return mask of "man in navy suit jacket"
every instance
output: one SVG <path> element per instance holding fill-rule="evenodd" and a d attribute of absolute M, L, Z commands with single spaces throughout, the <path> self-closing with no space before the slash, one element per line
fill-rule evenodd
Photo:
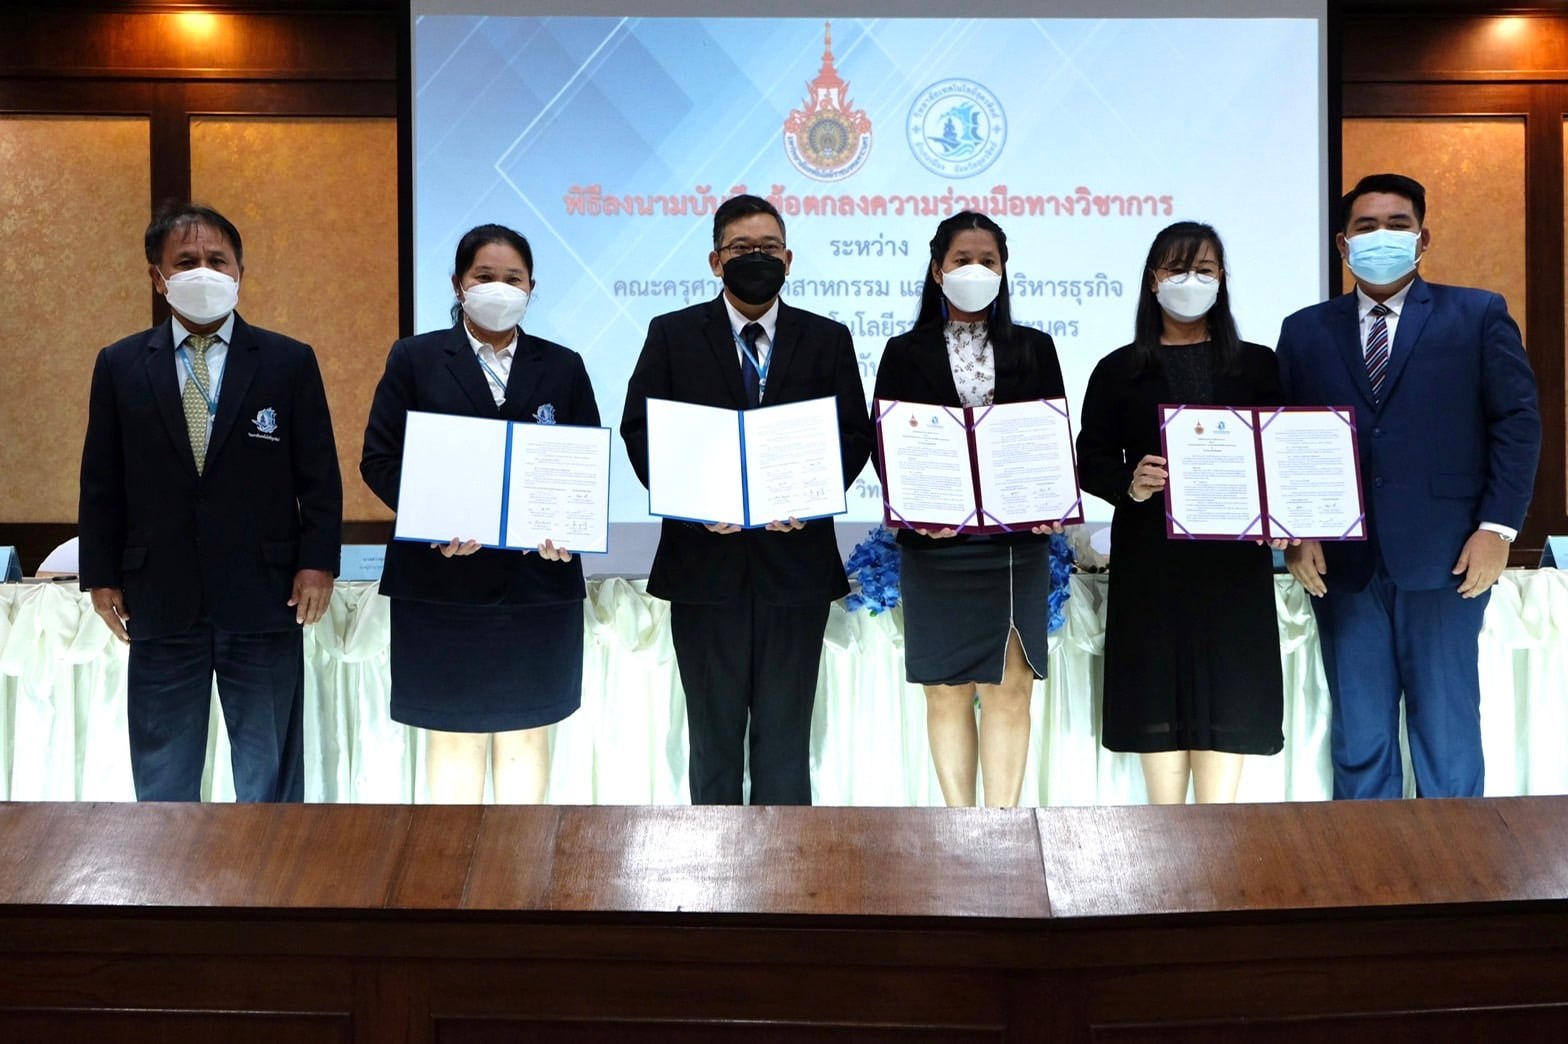
<path fill-rule="evenodd" d="M 173 318 L 101 350 L 94 370 L 82 464 L 79 522 L 81 586 L 115 636 L 128 643 L 127 710 L 134 784 L 141 800 L 197 800 L 203 771 L 214 672 L 232 750 L 236 797 L 242 801 L 302 800 L 302 625 L 319 619 L 329 602 L 341 544 L 341 483 L 326 395 L 313 351 L 304 343 L 249 325 L 233 311 L 243 270 L 241 238 L 232 224 L 211 208 L 177 203 L 161 209 L 147 230 L 145 245 L 153 289 L 168 296 Z"/>
<path fill-rule="evenodd" d="M 1399 174 L 1366 177 L 1343 199 L 1338 245 L 1358 283 L 1353 292 L 1293 314 L 1283 324 L 1277 349 L 1286 394 L 1297 404 L 1354 406 L 1369 537 L 1365 542 L 1304 542 L 1286 553 L 1291 572 L 1313 596 L 1334 712 L 1331 741 L 1335 798 L 1394 798 L 1404 794 L 1397 722 L 1402 694 L 1418 796 L 1480 796 L 1485 785 L 1479 713 L 1478 639 L 1490 590 L 1507 564 L 1509 546 L 1524 523 L 1538 460 L 1541 432 L 1534 378 L 1517 329 L 1500 294 L 1426 283 L 1417 274 L 1418 261 L 1430 242 L 1422 185 Z"/>
<path fill-rule="evenodd" d="M 748 742 L 752 804 L 810 804 L 809 741 L 817 675 L 830 603 L 850 590 L 829 517 L 809 521 L 777 520 L 760 530 L 664 519 L 647 592 L 670 602 L 672 639 L 686 700 L 691 750 L 689 776 L 693 804 L 740 804 Z M 833 397 L 837 399 L 843 482 L 852 483 L 869 457 L 872 433 L 849 330 L 842 324 L 783 303 L 778 297 L 791 260 L 782 219 L 770 203 L 754 195 L 729 198 L 715 213 L 710 270 L 726 284 L 718 299 L 654 318 L 628 386 L 621 429 L 633 468 L 645 486 L 648 482 L 647 399 L 658 398 L 736 409 Z"/>

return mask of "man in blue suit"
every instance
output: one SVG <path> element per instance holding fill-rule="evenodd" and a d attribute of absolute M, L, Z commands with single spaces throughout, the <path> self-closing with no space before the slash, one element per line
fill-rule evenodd
<path fill-rule="evenodd" d="M 1369 536 L 1365 542 L 1304 542 L 1286 552 L 1290 571 L 1313 596 L 1334 712 L 1331 737 L 1335 798 L 1398 798 L 1403 792 L 1398 726 L 1402 694 L 1418 796 L 1481 796 L 1484 782 L 1479 710 L 1478 640 L 1489 592 L 1507 564 L 1509 546 L 1523 524 L 1538 461 L 1541 432 L 1534 378 L 1515 323 L 1496 292 L 1425 283 L 1416 272 L 1429 243 L 1423 186 L 1399 174 L 1364 177 L 1343 199 L 1338 246 L 1357 282 L 1354 291 L 1286 318 L 1276 347 L 1287 395 L 1297 405 L 1354 405 Z"/>

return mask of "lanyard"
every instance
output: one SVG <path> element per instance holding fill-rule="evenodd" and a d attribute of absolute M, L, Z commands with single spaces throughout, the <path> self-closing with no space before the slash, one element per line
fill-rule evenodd
<path fill-rule="evenodd" d="M 193 382 L 207 407 L 210 418 L 215 418 L 217 406 L 216 394 L 210 394 L 207 388 L 197 376 L 193 368 L 190 351 L 182 346 L 179 350 L 179 357 L 184 364 L 189 382 Z"/>
<path fill-rule="evenodd" d="M 769 369 L 772 361 L 771 349 L 765 363 L 759 361 L 758 355 L 748 346 L 738 333 L 732 329 L 732 336 L 738 348 L 746 361 L 750 363 L 758 377 L 758 395 L 759 401 L 765 395 Z"/>
<path fill-rule="evenodd" d="M 505 403 L 507 384 L 483 358 L 480 354 L 476 352 L 475 356 L 486 373 L 487 376 L 501 392 L 501 403 Z"/>

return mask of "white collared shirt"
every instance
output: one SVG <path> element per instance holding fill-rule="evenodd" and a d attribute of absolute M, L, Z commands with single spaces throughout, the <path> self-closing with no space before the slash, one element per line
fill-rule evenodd
<path fill-rule="evenodd" d="M 1381 303 L 1391 311 L 1384 317 L 1390 350 L 1393 346 L 1401 313 L 1411 288 L 1414 284 L 1414 279 Z M 1366 347 L 1374 321 L 1371 311 L 1377 302 L 1368 297 L 1358 284 L 1356 290 L 1362 349 L 1364 359 Z M 1517 536 L 1517 531 L 1511 527 L 1488 521 L 1478 523 L 1478 529 L 1499 533 L 1506 541 L 1512 542 Z"/>
<path fill-rule="evenodd" d="M 497 408 L 504 403 L 506 391 L 505 384 L 509 379 L 510 371 L 517 344 L 517 332 L 514 327 L 512 339 L 499 350 L 475 337 L 465 321 L 462 327 L 481 365 L 487 384 Z M 498 386 L 495 379 L 491 374 L 492 369 L 503 383 Z"/>
<path fill-rule="evenodd" d="M 754 320 L 746 318 L 737 310 L 725 294 L 722 299 L 727 310 L 732 330 L 732 336 L 736 343 L 736 356 L 738 365 L 743 369 L 749 365 L 741 349 L 741 331 L 747 325 L 754 322 L 762 326 L 763 332 L 757 341 L 755 347 L 758 363 L 765 373 L 768 366 L 768 361 L 774 341 L 779 311 L 779 301 L 776 299 L 764 315 Z"/>
<path fill-rule="evenodd" d="M 1384 319 L 1388 335 L 1388 341 L 1391 349 L 1394 342 L 1400 315 L 1414 280 L 1381 303 L 1391 311 Z M 1364 357 L 1367 343 L 1375 320 L 1370 311 L 1379 303 L 1368 297 L 1358 284 L 1356 288 L 1358 315 L 1360 321 L 1361 343 Z"/>
<path fill-rule="evenodd" d="M 228 350 L 235 324 L 235 314 L 231 312 L 214 334 L 217 339 L 210 345 L 205 354 L 209 380 L 208 392 L 216 405 L 220 391 Z M 175 367 L 177 379 L 177 391 L 182 400 L 189 375 L 185 361 L 189 356 L 189 351 L 184 342 L 191 333 L 183 324 L 177 314 L 171 314 L 171 333 L 176 354 Z M 207 434 L 210 439 L 214 417 L 214 410 L 208 410 Z"/>

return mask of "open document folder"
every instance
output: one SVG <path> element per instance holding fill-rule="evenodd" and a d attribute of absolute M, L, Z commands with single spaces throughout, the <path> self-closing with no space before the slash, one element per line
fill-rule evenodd
<path fill-rule="evenodd" d="M 879 400 L 874 404 L 883 481 L 885 525 L 896 528 L 953 529 L 967 533 L 1002 533 L 1054 523 L 1073 524 L 1084 521 L 1066 399 L 1056 398 L 970 408 L 948 407 L 911 402 Z"/>
<path fill-rule="evenodd" d="M 1366 540 L 1365 513 L 1352 407 L 1238 407 L 1161 404 L 1161 436 L 1168 469 L 1166 529 L 1169 537 L 1191 539 L 1285 539 Z"/>
<path fill-rule="evenodd" d="M 397 539 L 446 543 L 454 538 L 479 541 L 485 547 L 532 550 L 548 539 L 574 553 L 605 553 L 608 549 L 608 517 L 611 433 L 609 428 L 529 423 L 410 411 L 407 418 L 395 535 Z"/>
<path fill-rule="evenodd" d="M 791 518 L 802 520 L 841 514 L 847 511 L 836 398 L 823 398 L 741 411 L 659 399 L 648 399 L 649 511 L 654 515 L 704 523 L 725 523 L 755 528 Z"/>

